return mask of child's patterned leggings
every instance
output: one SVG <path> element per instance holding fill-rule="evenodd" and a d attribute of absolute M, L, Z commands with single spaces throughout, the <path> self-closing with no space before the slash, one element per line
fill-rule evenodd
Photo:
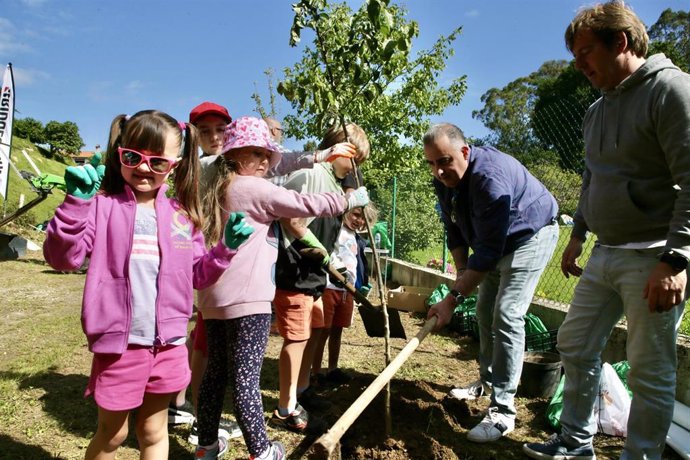
<path fill-rule="evenodd" d="M 268 340 L 271 318 L 271 314 L 258 314 L 234 319 L 222 320 L 205 319 L 207 333 L 209 358 L 208 365 L 201 384 L 197 412 L 197 419 L 199 434 L 199 445 L 212 445 L 216 440 L 226 389 L 232 390 L 235 415 L 251 455 L 259 455 L 269 447 L 269 443 L 265 428 L 264 415 L 260 387 L 260 373 Z"/>

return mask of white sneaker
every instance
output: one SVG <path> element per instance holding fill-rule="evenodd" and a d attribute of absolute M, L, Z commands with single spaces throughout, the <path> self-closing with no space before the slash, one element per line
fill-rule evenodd
<path fill-rule="evenodd" d="M 494 407 L 490 407 L 487 414 L 482 421 L 469 432 L 467 436 L 468 440 L 480 443 L 495 441 L 514 430 L 515 420 L 513 417 L 498 412 L 498 408 Z"/>
<path fill-rule="evenodd" d="M 466 387 L 454 388 L 449 392 L 449 396 L 455 399 L 462 400 L 473 400 L 482 396 L 491 394 L 491 388 L 483 384 L 481 380 L 477 380 Z"/>

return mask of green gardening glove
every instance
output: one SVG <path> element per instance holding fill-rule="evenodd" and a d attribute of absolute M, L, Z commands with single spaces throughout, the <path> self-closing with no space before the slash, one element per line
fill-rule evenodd
<path fill-rule="evenodd" d="M 245 242 L 254 231 L 254 228 L 246 222 L 244 212 L 232 212 L 230 215 L 226 224 L 224 233 L 226 246 L 231 249 L 237 249 L 241 244 Z"/>
<path fill-rule="evenodd" d="M 327 266 L 330 261 L 330 257 L 328 253 L 325 248 L 315 235 L 313 234 L 311 230 L 307 229 L 307 231 L 303 237 L 298 240 L 300 241 L 308 247 L 318 249 L 322 252 L 322 265 Z"/>
<path fill-rule="evenodd" d="M 91 199 L 99 189 L 104 176 L 106 167 L 100 164 L 101 156 L 100 152 L 93 155 L 89 163 L 82 166 L 71 166 L 66 168 L 64 177 L 66 193 L 75 197 L 86 200 Z"/>
<path fill-rule="evenodd" d="M 371 284 L 365 284 L 367 285 L 363 285 L 357 290 L 366 297 L 369 293 L 371 289 Z"/>

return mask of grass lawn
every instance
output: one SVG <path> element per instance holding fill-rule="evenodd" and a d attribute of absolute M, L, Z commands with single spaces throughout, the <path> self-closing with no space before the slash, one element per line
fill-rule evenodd
<path fill-rule="evenodd" d="M 65 169 L 68 165 L 54 159 L 45 157 L 34 144 L 24 139 L 14 136 L 12 143 L 11 160 L 18 170 L 25 171 L 35 174 L 34 170 L 22 152 L 24 149 L 41 173 L 48 173 L 63 177 Z M 15 221 L 24 225 L 36 225 L 52 218 L 55 209 L 64 199 L 65 193 L 57 189 L 53 189 L 51 194 L 42 202 Z M 29 182 L 18 176 L 12 168 L 9 173 L 9 181 L 7 203 L 3 203 L 0 197 L 0 205 L 9 213 L 19 207 L 20 195 L 24 195 L 24 205 L 36 198 L 38 194 L 32 190 Z"/>

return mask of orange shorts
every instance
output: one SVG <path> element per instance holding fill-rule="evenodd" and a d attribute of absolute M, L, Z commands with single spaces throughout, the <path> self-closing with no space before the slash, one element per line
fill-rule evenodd
<path fill-rule="evenodd" d="M 346 291 L 326 288 L 323 293 L 324 327 L 328 328 L 333 327 L 337 327 L 346 328 L 351 326 L 353 319 L 354 303 L 352 294 Z"/>
<path fill-rule="evenodd" d="M 297 292 L 277 289 L 273 303 L 275 308 L 278 330 L 281 336 L 285 339 L 293 341 L 303 341 L 310 339 L 314 316 L 320 317 L 323 323 L 323 305 L 320 299 L 315 301 L 314 297 Z"/>

